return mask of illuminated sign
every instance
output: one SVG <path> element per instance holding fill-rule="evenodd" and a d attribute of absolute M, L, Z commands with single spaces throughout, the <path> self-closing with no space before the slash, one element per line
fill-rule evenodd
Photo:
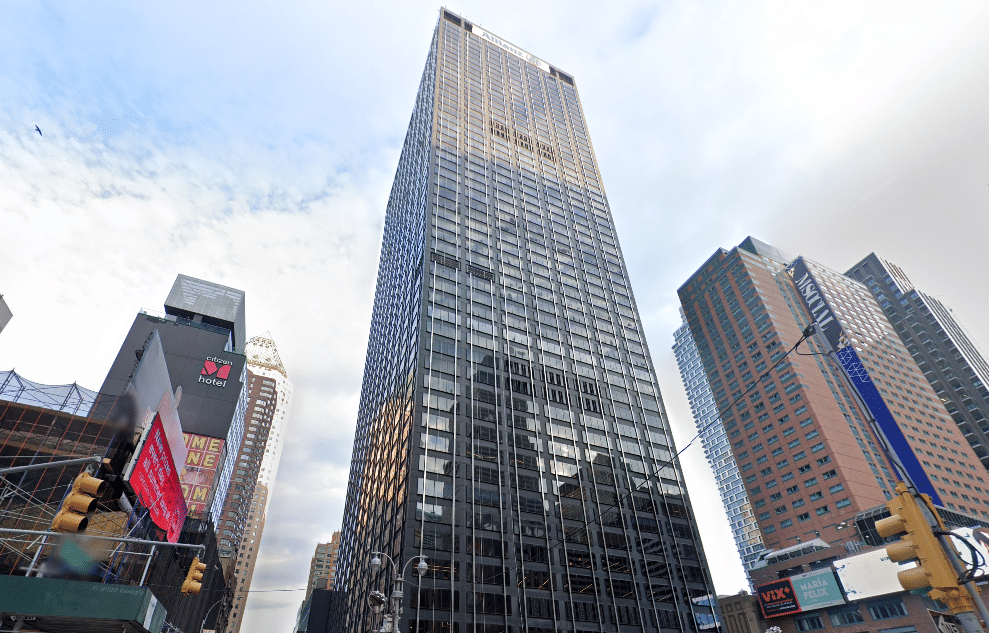
<path fill-rule="evenodd" d="M 796 575 L 757 587 L 756 591 L 763 614 L 767 618 L 808 611 L 846 603 L 831 567 Z"/>
<path fill-rule="evenodd" d="M 198 381 L 202 383 L 220 387 L 225 387 L 232 366 L 232 362 L 213 357 L 207 357 L 204 362 Z"/>
<path fill-rule="evenodd" d="M 157 413 L 160 418 L 163 430 L 167 438 L 176 470 L 180 470 L 186 458 L 184 443 L 181 437 L 183 433 L 174 398 L 170 390 L 166 390 L 162 396 L 158 406 Z M 149 411 L 147 414 L 149 422 L 153 414 Z"/>
<path fill-rule="evenodd" d="M 187 455 L 180 477 L 182 492 L 190 513 L 197 516 L 202 516 L 208 511 L 217 472 L 222 465 L 225 441 L 221 439 L 200 435 L 185 433 L 183 437 Z"/>
<path fill-rule="evenodd" d="M 891 561 L 884 548 L 880 548 L 872 551 L 842 559 L 834 562 L 834 567 L 848 600 L 855 601 L 904 591 L 897 578 L 898 572 L 916 567 L 916 563 L 912 561 L 901 564 Z"/>
<path fill-rule="evenodd" d="M 829 567 L 810 572 L 791 576 L 790 580 L 801 611 L 808 611 L 846 603 L 845 599 L 838 585 L 833 570 Z"/>
<path fill-rule="evenodd" d="M 977 567 L 983 565 L 983 560 L 989 561 L 989 528 L 983 527 L 971 528 L 967 527 L 963 528 L 955 528 L 950 531 L 967 544 L 961 547 L 957 537 L 955 540 L 956 548 L 963 563 L 969 568 Z M 979 560 L 973 561 L 972 551 L 973 547 L 979 556 Z"/>
<path fill-rule="evenodd" d="M 160 415 L 156 415 L 142 446 L 129 481 L 141 505 L 148 509 L 151 518 L 155 525 L 167 532 L 167 541 L 174 543 L 178 541 L 187 512 L 187 507 L 185 502 L 166 433 L 163 427 Z"/>

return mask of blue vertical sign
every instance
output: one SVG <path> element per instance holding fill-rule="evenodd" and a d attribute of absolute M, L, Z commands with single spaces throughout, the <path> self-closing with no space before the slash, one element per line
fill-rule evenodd
<path fill-rule="evenodd" d="M 802 257 L 799 257 L 787 268 L 787 272 L 796 286 L 797 292 L 814 321 L 819 325 L 832 348 L 836 350 L 837 359 L 891 447 L 906 471 L 905 475 L 911 480 L 919 492 L 929 495 L 935 504 L 944 507 L 939 495 L 885 402 L 859 358 L 853 346 L 847 343 L 844 332 Z M 899 470 L 893 465 L 893 471 Z"/>

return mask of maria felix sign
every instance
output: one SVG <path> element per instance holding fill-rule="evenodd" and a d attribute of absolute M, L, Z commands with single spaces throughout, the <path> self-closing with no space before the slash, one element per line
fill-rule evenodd
<path fill-rule="evenodd" d="M 801 611 L 806 611 L 838 605 L 846 603 L 844 597 L 831 568 L 827 567 L 807 573 L 791 576 L 790 580 Z"/>

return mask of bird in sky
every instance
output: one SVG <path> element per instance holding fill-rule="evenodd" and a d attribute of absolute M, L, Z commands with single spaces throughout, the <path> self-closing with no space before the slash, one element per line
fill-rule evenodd
<path fill-rule="evenodd" d="M 42 132 L 38 126 L 36 124 L 35 129 L 39 134 L 39 135 L 43 136 Z"/>

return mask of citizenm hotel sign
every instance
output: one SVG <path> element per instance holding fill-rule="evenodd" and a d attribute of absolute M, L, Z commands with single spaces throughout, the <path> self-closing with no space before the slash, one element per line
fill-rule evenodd
<path fill-rule="evenodd" d="M 198 382 L 218 387 L 225 387 L 232 367 L 232 362 L 214 357 L 210 356 L 205 359 L 200 374 Z"/>

